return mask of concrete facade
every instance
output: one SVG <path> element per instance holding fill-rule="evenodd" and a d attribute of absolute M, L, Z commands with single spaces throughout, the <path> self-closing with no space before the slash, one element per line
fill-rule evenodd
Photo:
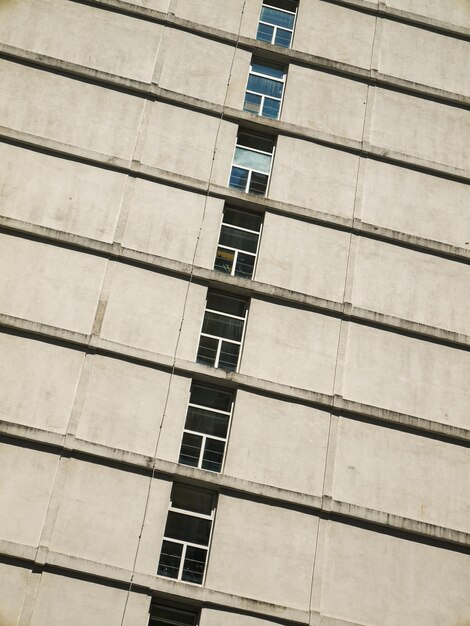
<path fill-rule="evenodd" d="M 0 626 L 149 626 L 162 626 L 155 605 L 194 612 L 197 626 L 470 626 L 470 327 L 469 323 L 470 195 L 470 5 L 462 0 L 299 0 L 291 48 L 256 39 L 263 0 L 8 0 L 0 3 L 0 260 Z M 178 485 L 198 496 L 192 518 L 210 522 L 207 556 L 200 583 L 160 570 L 163 542 L 171 541 L 169 510 L 177 509 Z M 183 445 L 197 388 L 229 397 L 224 445 L 221 471 L 184 460 Z M 200 333 L 207 332 L 207 293 L 236 297 L 247 308 L 239 359 L 233 372 L 204 362 L 199 349 Z M 221 226 L 229 208 L 263 218 L 253 276 L 214 270 Z M 269 184 L 263 196 L 230 186 L 232 164 L 239 130 L 275 140 Z M 279 120 L 243 110 L 251 61 L 286 70 Z M 211 514 L 196 509 L 213 496 Z"/>

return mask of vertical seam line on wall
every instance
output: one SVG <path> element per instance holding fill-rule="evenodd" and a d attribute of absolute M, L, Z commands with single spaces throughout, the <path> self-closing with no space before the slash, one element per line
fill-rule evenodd
<path fill-rule="evenodd" d="M 181 319 L 174 350 L 172 367 L 169 378 L 163 411 L 153 455 L 152 472 L 149 479 L 143 516 L 137 543 L 132 570 L 131 579 L 128 586 L 121 622 L 121 626 L 123 626 L 129 599 L 132 589 L 135 570 L 139 553 L 141 540 L 146 520 L 149 504 L 151 487 L 155 476 L 155 464 L 157 451 L 164 422 L 166 416 L 172 383 L 176 368 L 176 360 L 183 326 L 185 318 L 186 308 L 193 277 L 193 270 L 207 210 L 207 205 L 217 149 L 219 136 L 222 123 L 224 116 L 228 93 L 240 37 L 241 26 L 246 4 L 246 0 L 244 0 L 240 17 L 239 25 L 226 87 L 222 112 L 220 116 L 215 137 L 211 163 L 204 201 L 203 210 L 196 240 L 192 259 L 190 272 L 183 303 Z M 173 11 L 176 9 L 177 0 L 174 0 L 170 6 Z M 157 64 L 158 53 L 155 62 Z"/>
<path fill-rule="evenodd" d="M 330 410 L 329 417 L 328 431 L 322 485 L 322 510 L 326 482 L 327 470 L 331 456 L 331 443 L 332 415 Z M 344 325 L 350 322 L 341 319 L 336 352 L 335 368 L 334 369 L 332 391 L 334 399 L 336 386 L 338 369 L 338 360 L 341 354 L 341 350 L 343 330 Z M 314 585 L 321 517 L 320 517 L 316 532 L 310 592 L 309 610 L 312 611 L 312 606 Z M 349 233 L 349 240 L 342 299 L 344 308 L 350 268 L 352 243 L 354 235 L 352 229 Z M 358 160 L 356 175 L 354 199 L 352 210 L 352 223 L 354 223 L 356 208 L 356 204 L 361 168 L 361 160 L 363 157 L 359 155 Z M 370 89 L 375 85 L 367 85 L 366 99 L 364 111 L 361 142 L 364 142 L 364 136 L 367 119 Z M 380 16 L 376 15 L 374 23 L 374 31 L 372 41 L 369 64 L 372 70 L 372 64 L 376 43 L 376 38 L 377 26 Z"/>

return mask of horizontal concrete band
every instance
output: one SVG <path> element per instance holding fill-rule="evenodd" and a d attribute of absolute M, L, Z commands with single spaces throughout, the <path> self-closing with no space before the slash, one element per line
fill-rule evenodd
<path fill-rule="evenodd" d="M 0 313 L 0 328 L 9 329 L 21 334 L 27 333 L 69 346 L 73 346 L 85 351 L 118 358 L 150 367 L 174 372 L 218 385 L 226 386 L 234 389 L 241 388 L 290 401 L 296 401 L 338 414 L 351 419 L 364 419 L 387 427 L 410 430 L 416 434 L 444 440 L 459 445 L 467 446 L 470 441 L 470 430 L 468 429 L 429 420 L 423 418 L 349 400 L 339 395 L 330 395 L 261 379 L 236 372 L 229 372 L 198 363 L 165 355 L 103 339 L 95 335 L 88 335 L 6 315 Z"/>
<path fill-rule="evenodd" d="M 13 62 L 19 61 L 45 71 L 51 71 L 62 74 L 77 80 L 84 79 L 90 80 L 103 87 L 122 90 L 141 97 L 164 102 L 213 116 L 222 117 L 226 120 L 238 124 L 247 124 L 262 133 L 287 136 L 353 153 L 363 157 L 397 165 L 465 183 L 470 183 L 470 171 L 424 159 L 371 144 L 366 141 L 359 141 L 277 120 L 273 120 L 232 108 L 164 89 L 155 84 L 145 83 L 43 55 L 0 44 L 0 57 Z M 126 160 L 110 155 L 107 161 L 125 166 Z M 11 129 L 0 127 L 2 135 Z M 14 133 L 21 134 L 21 131 L 9 131 Z M 44 142 L 49 140 L 41 138 Z"/>
<path fill-rule="evenodd" d="M 229 610 L 244 615 L 251 615 L 268 619 L 282 620 L 282 624 L 296 624 L 308 626 L 365 626 L 355 622 L 343 621 L 323 615 L 316 611 L 305 611 L 210 589 L 166 578 L 133 572 L 129 570 L 49 550 L 46 546 L 37 547 L 0 540 L 0 555 L 7 558 L 20 560 L 31 565 L 38 572 L 46 571 L 59 574 L 65 572 L 71 576 L 83 577 L 98 584 L 122 588 L 160 598 L 189 601 L 194 608 L 211 608 L 223 611 Z"/>
<path fill-rule="evenodd" d="M 363 12 L 390 20 L 402 22 L 416 27 L 434 31 L 452 37 L 470 40 L 470 28 L 435 19 L 431 17 L 397 9 L 387 6 L 386 2 L 365 0 L 321 0 L 327 3 L 343 6 L 352 10 Z M 72 0 L 73 2 L 92 5 L 161 23 L 171 20 L 179 21 L 173 14 L 169 14 L 145 7 L 132 4 L 123 0 Z M 230 37 L 235 35 L 195 24 L 195 27 L 202 28 Z"/>
<path fill-rule="evenodd" d="M 144 165 L 137 161 L 130 161 L 37 136 L 25 133 L 0 126 L 0 141 L 53 156 L 108 169 L 112 171 L 155 182 L 180 188 L 193 193 L 202 194 L 221 199 L 235 206 L 263 212 L 269 212 L 289 217 L 297 218 L 329 228 L 339 229 L 362 236 L 466 263 L 470 263 L 470 249 L 464 248 L 364 222 L 357 218 L 349 218 L 242 192 L 205 181 L 174 173 L 155 167 Z M 23 230 L 28 227 L 26 223 L 3 217 L 2 225 L 8 228 Z"/>
<path fill-rule="evenodd" d="M 244 278 L 227 275 L 221 272 L 191 265 L 187 263 L 124 247 L 118 242 L 108 243 L 0 216 L 0 230 L 21 235 L 33 236 L 42 242 L 66 246 L 119 261 L 140 265 L 153 270 L 167 272 L 196 281 L 204 285 L 234 292 L 245 297 L 265 299 L 274 302 L 295 306 L 332 315 L 347 321 L 353 321 L 367 325 L 378 326 L 392 332 L 398 332 L 429 341 L 440 343 L 464 350 L 470 350 L 470 336 L 404 319 L 355 306 L 349 302 L 337 302 Z"/>
<path fill-rule="evenodd" d="M 59 454 L 64 453 L 73 457 L 81 458 L 88 462 L 104 461 L 124 471 L 139 471 L 154 478 L 165 477 L 207 488 L 230 495 L 252 498 L 258 501 L 271 503 L 284 508 L 295 508 L 326 519 L 363 522 L 372 530 L 380 530 L 385 533 L 397 531 L 411 539 L 418 536 L 423 542 L 439 543 L 440 547 L 458 549 L 470 552 L 470 533 L 456 530 L 404 517 L 385 511 L 372 509 L 351 503 L 337 500 L 326 494 L 320 496 L 293 491 L 234 477 L 229 475 L 214 473 L 137 453 L 116 448 L 77 438 L 71 432 L 63 436 L 55 432 L 0 420 L 0 436 L 22 440 L 25 444 L 45 446 Z"/>

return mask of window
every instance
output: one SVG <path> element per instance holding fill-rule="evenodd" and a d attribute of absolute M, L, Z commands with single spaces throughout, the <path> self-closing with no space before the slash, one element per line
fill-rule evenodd
<path fill-rule="evenodd" d="M 264 63 L 264 61 L 252 60 L 245 96 L 244 106 L 244 110 L 253 113 L 274 119 L 278 119 L 280 111 L 285 81 L 285 71 L 283 67 L 277 65 Z"/>
<path fill-rule="evenodd" d="M 267 191 L 274 149 L 274 140 L 268 137 L 256 135 L 243 131 L 239 131 L 230 177 L 229 186 L 242 191 L 259 195 L 264 195 Z"/>
<path fill-rule="evenodd" d="M 288 48 L 291 46 L 292 38 L 295 22 L 297 3 L 292 0 L 265 0 L 262 6 L 256 39 L 262 41 Z"/>
<path fill-rule="evenodd" d="M 190 395 L 179 459 L 179 463 L 216 472 L 221 472 L 233 402 L 233 394 L 219 389 L 207 387 L 197 384 L 193 384 Z"/>
<path fill-rule="evenodd" d="M 198 613 L 193 611 L 189 611 L 185 609 L 178 609 L 158 604 L 152 603 L 150 610 L 150 617 L 148 626 L 196 626 L 197 624 Z"/>
<path fill-rule="evenodd" d="M 253 275 L 258 248 L 262 222 L 262 216 L 226 207 L 223 216 L 214 268 L 215 269 L 233 276 L 238 276 L 251 279 Z"/>
<path fill-rule="evenodd" d="M 196 361 L 230 371 L 236 370 L 243 337 L 247 308 L 247 302 L 242 299 L 214 292 L 208 292 L 206 307 Z"/>
<path fill-rule="evenodd" d="M 178 484 L 174 484 L 172 489 L 169 508 L 157 573 L 158 575 L 202 585 L 210 540 L 215 508 L 215 493 Z"/>

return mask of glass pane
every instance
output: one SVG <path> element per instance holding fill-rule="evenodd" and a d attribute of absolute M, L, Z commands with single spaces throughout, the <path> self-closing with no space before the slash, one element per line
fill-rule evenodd
<path fill-rule="evenodd" d="M 274 144 L 274 140 L 268 137 L 257 135 L 251 133 L 240 131 L 238 135 L 237 141 L 237 145 L 245 147 L 263 151 L 272 154 Z"/>
<path fill-rule="evenodd" d="M 218 248 L 214 265 L 214 269 L 231 275 L 235 254 L 235 252 L 221 248 Z"/>
<path fill-rule="evenodd" d="M 229 416 L 213 412 L 209 410 L 189 406 L 186 421 L 185 428 L 191 430 L 205 434 L 212 435 L 219 437 L 225 437 L 227 433 Z"/>
<path fill-rule="evenodd" d="M 202 441 L 202 437 L 189 433 L 184 433 L 178 462 L 187 465 L 194 467 L 198 466 L 201 447 Z"/>
<path fill-rule="evenodd" d="M 248 84 L 247 89 L 254 92 L 274 97 L 281 98 L 283 89 L 283 83 L 267 78 L 262 77 L 255 75 L 250 75 L 248 80 Z"/>
<path fill-rule="evenodd" d="M 207 300 L 207 308 L 234 315 L 241 317 L 244 317 L 246 309 L 246 302 L 237 298 L 223 295 L 215 292 L 209 292 Z"/>
<path fill-rule="evenodd" d="M 249 252 L 255 253 L 257 249 L 258 239 L 259 238 L 257 234 L 250 233 L 231 228 L 230 226 L 222 226 L 219 242 L 220 244 Z"/>
<path fill-rule="evenodd" d="M 271 7 L 263 6 L 261 12 L 261 20 L 270 24 L 292 29 L 294 24 L 294 15 Z"/>
<path fill-rule="evenodd" d="M 187 547 L 183 568 L 182 580 L 199 584 L 201 584 L 203 580 L 204 571 L 207 554 L 207 550 L 190 546 Z"/>
<path fill-rule="evenodd" d="M 179 568 L 183 546 L 182 545 L 164 540 L 162 546 L 161 554 L 157 572 L 160 575 L 174 578 L 178 577 Z"/>
<path fill-rule="evenodd" d="M 262 41 L 269 43 L 272 43 L 274 32 L 274 28 L 268 25 L 260 23 L 258 27 L 256 38 L 257 40 Z"/>
<path fill-rule="evenodd" d="M 225 370 L 230 371 L 235 371 L 238 363 L 238 359 L 240 348 L 239 344 L 234 344 L 222 342 L 222 348 L 220 354 L 218 367 Z"/>
<path fill-rule="evenodd" d="M 230 411 L 233 398 L 233 394 L 231 393 L 220 390 L 197 385 L 193 385 L 191 390 L 190 401 L 192 403 L 228 412 Z"/>
<path fill-rule="evenodd" d="M 285 73 L 284 67 L 275 65 L 267 65 L 262 62 L 256 61 L 252 61 L 251 67 L 251 71 L 267 75 L 277 79 L 283 80 Z"/>
<path fill-rule="evenodd" d="M 250 113 L 259 114 L 261 105 L 261 96 L 249 93 L 245 93 L 245 98 L 243 110 L 250 112 Z"/>
<path fill-rule="evenodd" d="M 274 100 L 269 98 L 265 98 L 262 114 L 263 116 L 268 117 L 276 120 L 279 116 L 280 108 L 280 104 L 281 104 L 279 100 Z"/>
<path fill-rule="evenodd" d="M 264 195 L 266 192 L 268 181 L 268 176 L 264 174 L 260 174 L 253 172 L 250 183 L 249 192 L 255 194 Z"/>
<path fill-rule="evenodd" d="M 235 276 L 245 277 L 251 279 L 253 275 L 254 266 L 256 257 L 252 255 L 246 254 L 240 252 L 238 256 L 237 262 L 235 270 Z"/>
<path fill-rule="evenodd" d="M 172 490 L 171 499 L 172 507 L 183 509 L 189 511 L 206 515 L 211 515 L 214 503 L 214 496 L 213 492 L 207 491 L 201 489 L 188 487 L 177 483 L 175 483 Z"/>
<path fill-rule="evenodd" d="M 259 232 L 261 228 L 262 218 L 261 216 L 255 214 L 228 208 L 225 208 L 223 218 L 223 223 L 230 224 Z"/>
<path fill-rule="evenodd" d="M 210 534 L 211 524 L 211 520 L 194 517 L 169 511 L 164 536 L 167 537 L 204 545 L 208 545 Z"/>
<path fill-rule="evenodd" d="M 240 341 L 242 336 L 244 322 L 241 320 L 209 312 L 206 311 L 203 324 L 202 332 L 219 337 L 236 341 Z"/>
<path fill-rule="evenodd" d="M 217 353 L 218 346 L 219 340 L 213 338 L 201 336 L 200 338 L 197 356 L 197 362 L 206 364 L 210 365 L 214 365 Z"/>
<path fill-rule="evenodd" d="M 195 626 L 197 614 L 193 612 L 184 611 L 157 605 L 152 605 L 149 626 Z"/>
<path fill-rule="evenodd" d="M 275 40 L 275 44 L 286 48 L 290 47 L 292 36 L 292 32 L 290 31 L 285 30 L 281 29 L 278 29 L 276 35 Z"/>
<path fill-rule="evenodd" d="M 205 448 L 203 456 L 202 468 L 211 471 L 218 472 L 221 470 L 225 446 L 225 442 L 211 439 L 207 439 Z"/>
<path fill-rule="evenodd" d="M 260 153 L 244 148 L 237 147 L 235 151 L 234 160 L 234 165 L 241 166 L 251 169 L 257 170 L 265 173 L 269 172 L 272 156 Z"/>
<path fill-rule="evenodd" d="M 237 189 L 242 191 L 246 191 L 246 189 L 248 178 L 248 171 L 237 167 L 232 167 L 229 184 L 229 187 Z"/>

